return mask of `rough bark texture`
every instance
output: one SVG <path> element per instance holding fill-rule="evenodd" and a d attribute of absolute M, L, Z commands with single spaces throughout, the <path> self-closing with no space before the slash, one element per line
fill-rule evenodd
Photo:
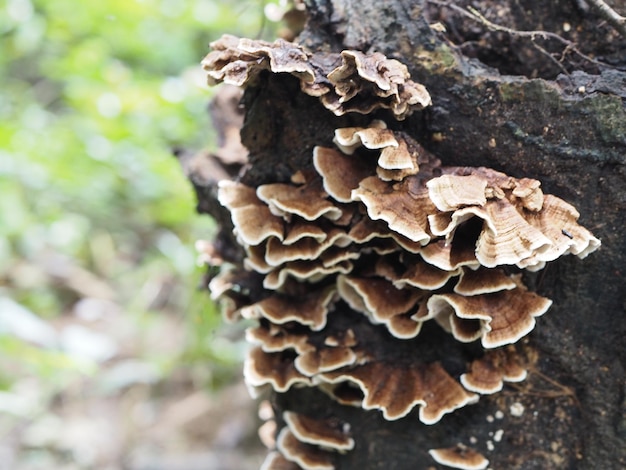
<path fill-rule="evenodd" d="M 296 388 L 273 397 L 274 408 L 322 416 L 334 416 L 350 423 L 357 448 L 336 458 L 337 469 L 441 469 L 427 453 L 428 449 L 464 443 L 484 453 L 493 469 L 618 469 L 626 467 L 625 309 L 626 238 L 623 233 L 626 214 L 626 73 L 598 62 L 624 66 L 624 40 L 584 8 L 584 2 L 565 1 L 551 2 L 472 2 L 491 21 L 517 30 L 548 30 L 563 34 L 564 22 L 581 55 L 553 42 L 541 42 L 499 31 L 491 31 L 483 24 L 435 2 L 408 0 L 308 0 L 310 19 L 298 42 L 313 50 L 339 51 L 347 48 L 381 52 L 408 65 L 414 80 L 424 84 L 433 98 L 433 107 L 397 123 L 384 111 L 368 116 L 334 117 L 313 98 L 299 92 L 297 80 L 289 76 L 269 75 L 244 95 L 246 116 L 241 138 L 250 152 L 250 166 L 242 180 L 250 185 L 287 180 L 297 169 L 310 168 L 314 145 L 331 145 L 334 128 L 367 123 L 376 116 L 384 119 L 392 128 L 407 131 L 441 159 L 445 165 L 487 166 L 519 178 L 529 177 L 541 180 L 543 189 L 575 205 L 582 215 L 579 221 L 603 241 L 601 249 L 584 260 L 569 256 L 557 261 L 538 273 L 525 275 L 526 282 L 539 293 L 553 299 L 555 303 L 522 345 L 531 366 L 527 380 L 450 414 L 431 427 L 420 422 L 415 411 L 394 423 L 383 420 L 382 413 L 338 405 L 316 389 Z M 428 355 L 435 350 L 448 356 L 447 371 L 458 374 L 467 350 L 439 336 L 427 329 L 414 340 L 406 341 L 401 351 L 388 351 L 389 358 L 412 354 Z M 385 348 L 386 334 L 381 327 L 367 326 L 371 343 Z M 522 416 L 513 416 L 509 410 L 516 401 L 525 406 Z M 428 24 L 440 20 L 447 26 L 447 33 L 437 32 Z M 558 65 L 534 45 L 563 59 Z M 581 54 L 593 55 L 596 62 L 585 59 Z"/>

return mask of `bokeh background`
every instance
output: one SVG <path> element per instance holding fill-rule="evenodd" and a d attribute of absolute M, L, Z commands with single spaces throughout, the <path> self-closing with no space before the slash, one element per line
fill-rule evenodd
<path fill-rule="evenodd" d="M 128 469 L 133 470 L 241 470 L 258 468 L 264 453 L 256 436 L 255 407 L 240 379 L 243 354 L 242 326 L 223 325 L 202 284 L 204 268 L 198 265 L 194 241 L 211 238 L 214 228 L 211 219 L 195 214 L 195 197 L 172 153 L 172 148 L 211 149 L 215 138 L 206 109 L 211 96 L 199 64 L 210 42 L 226 32 L 241 36 L 274 38 L 277 25 L 267 18 L 286 5 L 258 0 L 0 0 L 0 470 Z"/>

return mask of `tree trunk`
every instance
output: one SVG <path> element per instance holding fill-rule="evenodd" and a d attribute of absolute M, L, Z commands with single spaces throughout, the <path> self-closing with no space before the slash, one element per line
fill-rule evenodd
<path fill-rule="evenodd" d="M 332 147 L 333 132 L 336 128 L 367 124 L 374 118 L 383 118 L 392 129 L 406 132 L 449 166 L 489 167 L 517 178 L 532 178 L 541 181 L 542 189 L 573 204 L 581 214 L 580 223 L 602 240 L 602 247 L 583 261 L 573 256 L 562 257 L 536 273 L 524 272 L 524 282 L 534 291 L 553 300 L 552 308 L 537 320 L 537 327 L 517 345 L 527 361 L 528 376 L 522 383 L 506 384 L 501 392 L 481 396 L 479 402 L 445 415 L 439 422 L 428 426 L 419 419 L 416 409 L 401 419 L 389 421 L 377 410 L 341 405 L 314 387 L 294 387 L 271 396 L 280 427 L 284 410 L 348 422 L 355 449 L 332 456 L 335 469 L 422 469 L 447 468 L 435 462 L 427 450 L 463 444 L 483 454 L 493 469 L 626 469 L 625 297 L 626 241 L 623 231 L 626 218 L 626 84 L 625 40 L 581 1 L 471 2 L 484 16 L 465 8 L 470 2 L 454 2 L 458 8 L 417 0 L 307 0 L 308 23 L 296 42 L 313 51 L 339 52 L 345 49 L 382 53 L 407 65 L 412 79 L 425 85 L 434 104 L 400 122 L 389 118 L 389 111 L 334 116 L 314 97 L 301 93 L 298 80 L 288 74 L 268 74 L 246 90 L 243 101 L 246 112 L 241 142 L 249 149 L 249 165 L 241 179 L 249 186 L 286 181 L 298 170 L 311 169 L 314 146 Z M 391 342 L 384 327 L 372 325 L 340 303 L 332 318 L 345 315 L 367 344 L 375 344 L 390 363 L 412 355 L 435 358 L 457 379 L 476 346 L 457 344 L 429 325 L 416 338 Z M 567 44 L 549 36 L 519 34 L 531 30 L 553 31 L 569 39 Z M 211 199 L 213 193 L 204 190 L 199 197 Z M 446 29 L 432 27 L 440 21 Z"/>

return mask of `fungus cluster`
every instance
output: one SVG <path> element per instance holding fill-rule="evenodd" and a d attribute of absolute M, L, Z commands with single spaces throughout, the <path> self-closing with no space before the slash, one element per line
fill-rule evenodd
<path fill-rule="evenodd" d="M 281 394 L 293 387 L 318 387 L 342 404 L 380 410 L 385 420 L 401 419 L 418 406 L 420 421 L 432 426 L 446 414 L 478 400 L 479 394 L 497 393 L 505 382 L 523 381 L 527 373 L 513 345 L 533 329 L 537 317 L 546 313 L 552 301 L 526 289 L 520 270 L 538 270 L 561 255 L 572 254 L 582 258 L 599 247 L 600 241 L 576 222 L 579 216 L 575 208 L 555 196 L 543 194 L 538 180 L 514 178 L 489 168 L 447 167 L 404 132 L 388 129 L 383 121 L 374 121 L 367 127 L 336 128 L 333 147 L 318 146 L 313 150 L 311 166 L 294 173 L 290 181 L 250 187 L 228 179 L 219 183 L 218 200 L 230 212 L 236 240 L 246 253 L 241 267 L 223 271 L 210 282 L 214 297 L 227 300 L 227 318 L 257 319 L 257 325 L 246 330 L 247 339 L 252 345 L 244 365 L 244 378 L 254 396 L 268 387 Z M 318 56 L 284 40 L 270 43 L 225 37 L 213 44 L 214 49 L 203 62 L 212 82 L 224 81 L 242 86 L 253 82 L 262 70 L 298 76 L 303 92 L 318 97 L 334 114 L 388 108 L 397 120 L 430 103 L 426 89 L 410 80 L 405 66 L 378 54 L 367 55 L 353 51 Z M 263 469 L 333 469 L 333 452 L 348 452 L 355 443 L 344 435 L 310 440 L 324 426 L 287 411 L 283 418 L 286 426 L 277 433 L 276 448 L 268 457 Z M 479 342 L 483 350 L 458 378 L 445 369 L 440 358 L 394 361 L 367 343 L 362 325 L 381 329 L 396 342 L 417 341 L 426 322 L 434 323 L 459 343 Z M 455 468 L 486 468 L 486 459 L 468 448 L 431 450 L 434 460 L 450 467 L 463 458 L 471 463 Z"/>
<path fill-rule="evenodd" d="M 321 418 L 308 416 L 289 411 L 282 413 L 283 426 L 269 445 L 271 449 L 260 470 L 299 470 L 303 469 L 318 470 L 331 470 L 335 469 L 334 460 L 336 453 L 343 453 L 353 449 L 355 444 L 350 434 L 349 425 L 334 418 Z M 265 423 L 272 423 L 275 430 L 276 420 L 272 418 Z"/>
<path fill-rule="evenodd" d="M 253 40 L 226 35 L 211 44 L 212 51 L 201 62 L 208 75 L 209 85 L 221 82 L 239 86 L 245 86 L 255 81 L 260 73 L 265 70 L 275 73 L 288 73 L 300 79 L 301 90 L 308 95 L 318 97 L 324 106 L 338 116 L 351 112 L 367 114 L 379 108 L 389 109 L 397 119 L 403 119 L 415 110 L 430 105 L 431 99 L 424 86 L 410 80 L 410 75 L 406 66 L 397 60 L 387 58 L 380 53 L 366 54 L 359 51 L 346 50 L 340 53 L 311 53 L 296 44 L 280 39 L 272 43 L 260 40 Z"/>

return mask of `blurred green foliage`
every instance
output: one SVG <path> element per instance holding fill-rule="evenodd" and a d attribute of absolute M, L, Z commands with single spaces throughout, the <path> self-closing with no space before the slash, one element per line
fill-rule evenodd
<path fill-rule="evenodd" d="M 196 149 L 212 145 L 213 137 L 206 109 L 210 94 L 198 63 L 208 51 L 208 44 L 225 32 L 243 36 L 273 35 L 263 19 L 264 3 L 259 0 L 110 0 L 79 2 L 71 0 L 0 0 L 0 298 L 8 298 L 59 330 L 62 318 L 75 316 L 79 302 L 93 298 L 115 304 L 141 328 L 150 330 L 162 315 L 184 315 L 189 332 L 184 350 L 177 356 L 153 350 L 144 353 L 170 371 L 180 361 L 229 363 L 240 351 L 214 345 L 212 333 L 221 323 L 206 294 L 193 291 L 201 281 L 202 269 L 195 264 L 194 239 L 212 237 L 211 219 L 195 215 L 195 197 L 170 150 L 178 144 Z M 60 381 L 64 375 L 98 370 L 56 344 L 39 344 L 0 324 L 0 387 L 7 389 L 19 374 L 32 374 Z M 128 341 L 143 341 L 133 336 Z"/>

